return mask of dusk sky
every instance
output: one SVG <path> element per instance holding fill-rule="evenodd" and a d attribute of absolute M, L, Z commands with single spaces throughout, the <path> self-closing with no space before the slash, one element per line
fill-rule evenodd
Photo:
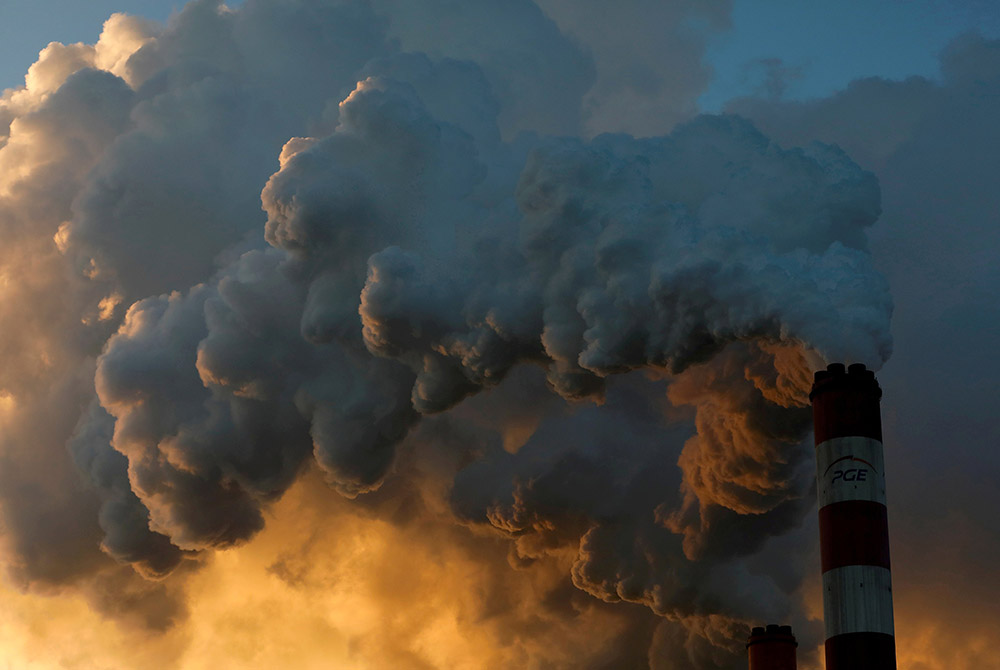
<path fill-rule="evenodd" d="M 592 0 L 197 0 L 193 2 L 44 0 L 0 5 L 0 470 L 0 667 L 20 668 L 670 669 L 743 670 L 749 626 L 790 623 L 799 641 L 799 668 L 822 669 L 823 612 L 809 387 L 815 370 L 839 361 L 876 368 L 881 385 L 897 653 L 901 670 L 1000 670 L 995 638 L 1000 622 L 1000 434 L 995 406 L 1000 382 L 1000 14 L 994 1 Z"/>

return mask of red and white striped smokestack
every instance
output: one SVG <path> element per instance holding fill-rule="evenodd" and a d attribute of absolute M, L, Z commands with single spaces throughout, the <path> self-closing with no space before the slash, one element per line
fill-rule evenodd
<path fill-rule="evenodd" d="M 879 404 L 882 393 L 873 372 L 858 363 L 846 369 L 843 364 L 830 364 L 826 370 L 817 372 L 810 396 L 813 405 L 817 468 L 817 479 L 826 636 L 825 649 L 827 670 L 895 670 L 896 666 L 881 421 Z"/>

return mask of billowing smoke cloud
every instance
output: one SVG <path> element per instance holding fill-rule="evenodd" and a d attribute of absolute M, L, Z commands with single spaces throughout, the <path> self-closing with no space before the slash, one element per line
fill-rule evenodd
<path fill-rule="evenodd" d="M 6 365 L 0 377 L 2 499 L 8 564 L 22 586 L 40 589 L 76 584 L 110 614 L 141 612 L 151 628 L 177 621 L 184 578 L 215 551 L 250 542 L 284 493 L 314 468 L 359 511 L 404 529 L 423 528 L 428 544 L 470 534 L 464 558 L 490 564 L 488 591 L 502 581 L 532 583 L 544 616 L 573 625 L 588 606 L 602 618 L 617 605 L 639 645 L 609 647 L 592 665 L 675 662 L 709 669 L 738 666 L 746 623 L 788 618 L 814 643 L 797 576 L 761 559 L 809 510 L 808 393 L 811 370 L 825 359 L 860 360 L 877 367 L 889 357 L 891 299 L 867 252 L 866 231 L 880 215 L 879 182 L 833 144 L 781 147 L 738 116 L 698 117 L 656 136 L 592 135 L 603 129 L 649 132 L 655 109 L 685 119 L 703 75 L 693 76 L 677 97 L 665 94 L 664 83 L 629 90 L 648 105 L 641 117 L 615 124 L 617 66 L 606 58 L 586 13 L 572 15 L 563 3 L 461 3 L 411 3 L 249 1 L 234 11 L 217 2 L 193 1 L 165 27 L 113 16 L 97 45 L 49 45 L 25 81 L 0 100 L 0 221 L 6 234 L 0 302 Z M 513 602 L 498 597 L 489 610 L 532 650 L 497 661 L 515 668 L 565 663 L 538 650 Z M 684 6 L 662 20 L 681 23 L 702 12 L 721 25 L 726 12 Z M 448 25 L 446 40 L 428 27 Z"/>

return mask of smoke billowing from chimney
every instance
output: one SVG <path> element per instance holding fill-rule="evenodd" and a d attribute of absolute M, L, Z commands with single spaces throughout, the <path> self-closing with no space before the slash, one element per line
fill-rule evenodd
<path fill-rule="evenodd" d="M 594 75 L 587 56 L 530 2 L 504 9 L 539 68 L 536 73 L 502 45 L 468 53 L 446 42 L 433 55 L 399 49 L 392 3 L 259 3 L 232 10 L 211 2 L 193 2 L 164 29 L 122 16 L 109 20 L 98 46 L 50 46 L 32 69 L 27 88 L 5 93 L 0 111 L 10 122 L 0 149 L 0 216 L 12 245 L 4 254 L 4 317 L 37 303 L 19 331 L 4 333 L 4 350 L 20 352 L 1 377 L 5 458 L 19 464 L 21 482 L 71 482 L 82 471 L 86 484 L 31 511 L 6 468 L 2 497 L 13 559 L 23 583 L 90 583 L 97 574 L 132 585 L 132 569 L 149 580 L 173 580 L 207 552 L 244 543 L 263 528 L 268 508 L 309 468 L 318 467 L 334 490 L 363 504 L 393 478 L 430 476 L 400 465 L 400 453 L 428 440 L 449 444 L 454 464 L 435 489 L 451 522 L 508 537 L 515 567 L 572 553 L 564 574 L 577 588 L 603 601 L 642 603 L 712 652 L 738 654 L 746 620 L 793 613 L 792 596 L 740 561 L 800 521 L 808 485 L 809 373 L 820 359 L 860 359 L 877 366 L 891 354 L 889 289 L 866 252 L 865 230 L 880 214 L 878 181 L 833 145 L 781 148 L 739 117 L 698 117 L 658 136 L 555 137 L 548 131 L 562 104 L 578 106 Z M 45 515 L 76 525 L 75 535 L 44 537 L 37 519 Z M 552 103 L 535 89 L 560 78 L 580 85 Z M 496 10 L 470 2 L 467 18 L 474 33 Z M 181 615 L 161 603 L 156 626 Z M 34 452 L 23 446 L 32 434 L 45 445 Z M 444 440 L 445 425 L 467 438 Z"/>

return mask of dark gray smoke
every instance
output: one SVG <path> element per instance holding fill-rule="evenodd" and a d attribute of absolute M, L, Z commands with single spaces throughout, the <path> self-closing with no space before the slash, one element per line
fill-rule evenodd
<path fill-rule="evenodd" d="M 665 657 L 684 653 L 695 667 L 730 667 L 747 622 L 792 617 L 809 636 L 793 583 L 781 584 L 780 570 L 747 568 L 772 538 L 795 528 L 808 508 L 807 403 L 810 370 L 826 358 L 881 365 L 891 354 L 889 290 L 867 252 L 866 231 L 880 215 L 879 182 L 833 144 L 781 147 L 738 116 L 697 117 L 653 138 L 586 133 L 629 126 L 607 122 L 617 105 L 613 63 L 594 59 L 560 30 L 593 36 L 586 12 L 567 19 L 565 3 L 464 3 L 447 35 L 424 29 L 455 8 L 449 3 L 372 3 L 249 1 L 234 11 L 214 2 L 192 2 L 162 30 L 121 16 L 109 23 L 98 46 L 49 47 L 24 88 L 5 93 L 0 111 L 11 122 L 0 147 L 0 220 L 11 246 L 0 255 L 8 288 L 0 307 L 7 324 L 2 349 L 14 361 L 0 379 L 5 425 L 3 506 L 12 559 L 27 583 L 76 583 L 125 564 L 167 589 L 206 552 L 244 543 L 264 527 L 267 510 L 308 469 L 317 466 L 334 489 L 365 507 L 393 494 L 393 479 L 441 480 L 437 495 L 451 522 L 507 538 L 515 569 L 572 556 L 565 579 L 601 601 L 640 603 L 671 624 L 644 634 Z M 467 438 L 447 441 L 452 465 L 431 477 L 406 457 L 447 425 Z M 84 478 L 45 512 L 26 509 L 23 487 L 75 478 L 74 466 Z M 172 618 L 153 591 L 140 607 L 161 626 Z M 654 86 L 630 90 L 653 107 L 669 96 L 656 76 Z M 680 21 L 701 11 L 691 3 L 663 19 Z M 62 520 L 72 531 L 38 522 L 42 515 Z M 641 114 L 631 121 L 642 132 L 651 118 Z M 679 120 L 691 100 L 670 107 Z"/>

